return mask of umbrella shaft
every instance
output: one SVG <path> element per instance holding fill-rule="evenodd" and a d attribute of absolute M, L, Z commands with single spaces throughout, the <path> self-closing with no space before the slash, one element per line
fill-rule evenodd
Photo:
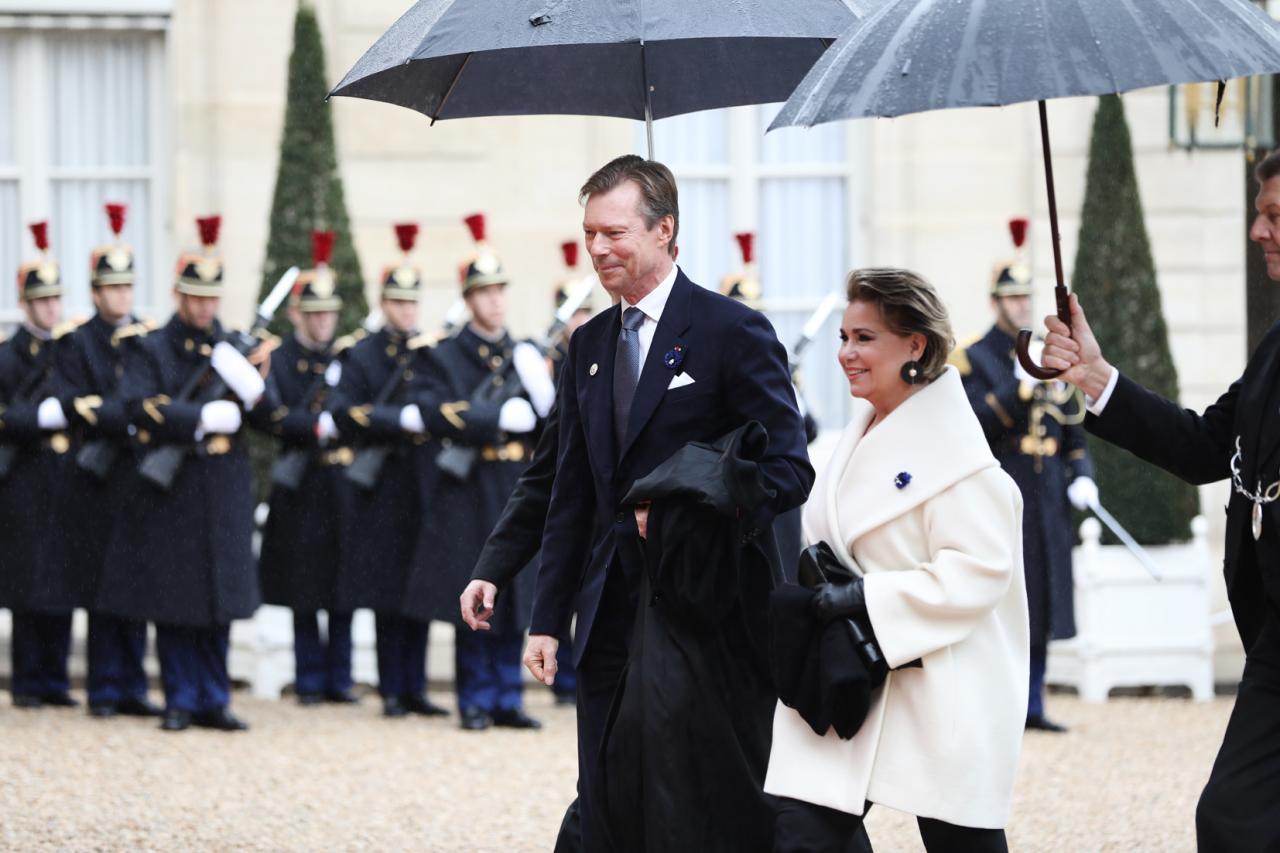
<path fill-rule="evenodd" d="M 1042 99 L 1039 103 L 1039 112 L 1051 232 L 1056 277 L 1055 296 L 1058 317 L 1065 323 L 1070 324 L 1070 316 L 1063 265 L 1058 214 L 1046 102 Z"/>

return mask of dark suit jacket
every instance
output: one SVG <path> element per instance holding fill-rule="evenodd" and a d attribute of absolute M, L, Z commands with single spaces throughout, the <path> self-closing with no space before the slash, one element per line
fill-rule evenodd
<path fill-rule="evenodd" d="M 574 334 L 562 373 L 558 462 L 543 540 L 543 551 L 530 633 L 559 636 L 576 610 L 578 618 L 574 660 L 579 662 L 586 647 L 605 586 L 606 570 L 617 558 L 627 576 L 638 578 L 642 572 L 633 508 L 621 503 L 630 485 L 690 441 L 711 442 L 753 419 L 767 430 L 769 447 L 759 466 L 774 498 L 751 522 L 758 528 L 770 524 L 774 516 L 804 502 L 815 476 L 808 459 L 805 434 L 789 373 L 786 352 L 767 319 L 760 313 L 696 285 L 679 272 L 642 368 L 622 448 L 615 447 L 613 416 L 613 372 L 621 312 L 617 305 L 596 316 Z M 673 390 L 667 388 L 678 372 L 688 374 L 695 382 Z M 670 367 L 665 356 L 681 346 L 681 363 Z"/>
<path fill-rule="evenodd" d="M 1280 476 L 1280 396 L 1276 392 L 1280 377 L 1280 324 L 1275 325 L 1262 340 L 1241 377 L 1203 414 L 1185 410 L 1122 375 L 1101 416 L 1089 416 L 1085 425 L 1090 432 L 1195 485 L 1231 478 L 1231 462 L 1239 438 L 1241 454 L 1240 473 L 1244 486 L 1253 492 L 1261 480 L 1264 489 Z M 1255 542 L 1250 529 L 1253 503 L 1233 490 L 1227 509 L 1224 573 L 1233 614 L 1246 649 L 1251 652 L 1269 616 L 1275 622 L 1280 611 L 1280 579 L 1275 576 L 1280 563 L 1280 504 L 1265 505 L 1262 540 Z"/>

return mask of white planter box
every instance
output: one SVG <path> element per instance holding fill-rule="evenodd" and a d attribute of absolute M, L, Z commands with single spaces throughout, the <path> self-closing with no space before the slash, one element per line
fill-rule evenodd
<path fill-rule="evenodd" d="M 1124 546 L 1101 546 L 1101 523 L 1090 517 L 1080 527 L 1082 543 L 1073 554 L 1077 637 L 1050 644 L 1046 681 L 1051 684 L 1075 687 L 1083 701 L 1104 703 L 1113 687 L 1186 685 L 1198 702 L 1213 699 L 1213 644 L 1208 583 L 1211 560 L 1207 543 L 1208 521 L 1198 516 L 1192 522 L 1193 541 L 1189 544 L 1148 548 L 1150 555 L 1162 574 L 1157 582 Z"/>

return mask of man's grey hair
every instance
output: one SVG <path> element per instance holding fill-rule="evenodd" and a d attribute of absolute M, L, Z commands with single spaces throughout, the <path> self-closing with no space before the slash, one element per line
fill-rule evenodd
<path fill-rule="evenodd" d="M 669 215 L 673 218 L 672 235 L 667 252 L 675 258 L 679 225 L 678 191 L 675 177 L 669 168 L 659 162 L 645 159 L 636 155 L 624 155 L 613 160 L 595 172 L 580 189 L 579 200 L 583 204 L 592 196 L 609 192 L 627 181 L 633 181 L 638 185 L 642 195 L 641 214 L 648 230 L 652 230 L 662 218 Z"/>

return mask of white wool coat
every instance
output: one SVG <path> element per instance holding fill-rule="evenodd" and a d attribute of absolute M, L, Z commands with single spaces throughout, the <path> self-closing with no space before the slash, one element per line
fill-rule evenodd
<path fill-rule="evenodd" d="M 855 738 L 842 741 L 833 730 L 818 737 L 795 711 L 778 704 L 765 791 L 861 815 L 866 801 L 967 827 L 1000 828 L 1006 825 L 1023 731 L 1028 694 L 1029 636 L 1022 558 L 1020 492 L 993 457 L 954 367 L 908 399 L 865 436 L 873 411 L 860 400 L 829 464 L 820 473 L 803 516 L 806 542 L 826 541 L 847 565 L 863 573 L 868 614 L 889 666 L 898 667 L 919 657 L 924 667 L 891 671 Z M 894 478 L 908 473 L 910 483 L 898 489 Z"/>

